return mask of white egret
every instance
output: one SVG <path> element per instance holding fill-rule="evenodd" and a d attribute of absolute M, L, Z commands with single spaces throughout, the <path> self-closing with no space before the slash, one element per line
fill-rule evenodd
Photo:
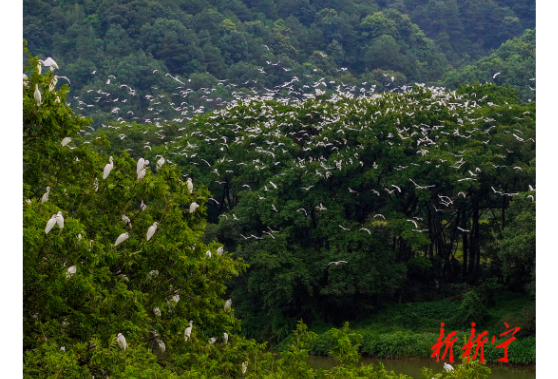
<path fill-rule="evenodd" d="M 56 223 L 56 214 L 54 214 L 47 222 L 45 230 L 45 233 L 48 234 Z"/>
<path fill-rule="evenodd" d="M 223 246 L 219 247 L 217 250 L 217 254 L 220 256 L 222 256 L 224 252 Z"/>
<path fill-rule="evenodd" d="M 96 177 L 93 185 L 95 192 L 97 192 L 99 187 L 99 183 L 97 178 Z"/>
<path fill-rule="evenodd" d="M 190 194 L 192 194 L 193 190 L 193 183 L 191 178 L 188 178 L 187 181 L 187 187 Z"/>
<path fill-rule="evenodd" d="M 127 232 L 120 235 L 119 236 L 116 241 L 114 246 L 116 247 L 117 246 L 129 238 L 129 233 Z"/>
<path fill-rule="evenodd" d="M 125 222 L 130 228 L 132 228 L 131 224 L 131 220 L 127 216 L 123 214 L 121 217 L 121 220 Z"/>
<path fill-rule="evenodd" d="M 245 374 L 247 370 L 248 362 L 249 361 L 246 361 L 242 363 L 242 374 Z"/>
<path fill-rule="evenodd" d="M 41 105 L 42 101 L 41 93 L 40 92 L 38 88 L 38 84 L 37 83 L 35 88 L 34 95 L 34 99 L 37 106 Z"/>
<path fill-rule="evenodd" d="M 120 349 L 124 350 L 125 351 L 127 347 L 127 343 L 125 337 L 121 334 L 123 333 L 119 333 L 117 336 L 117 343 Z"/>
<path fill-rule="evenodd" d="M 159 308 L 157 307 L 155 308 L 153 308 L 153 312 L 157 317 L 161 317 L 161 313 L 162 314 Z"/>
<path fill-rule="evenodd" d="M 211 337 L 208 341 L 208 344 L 212 345 L 216 342 L 216 338 L 215 337 Z"/>
<path fill-rule="evenodd" d="M 207 250 L 205 254 L 206 254 L 208 258 L 211 258 L 212 254 L 211 255 L 211 251 Z"/>
<path fill-rule="evenodd" d="M 162 340 L 160 339 L 156 339 L 157 347 L 160 352 L 163 353 L 166 351 L 166 346 Z"/>
<path fill-rule="evenodd" d="M 186 328 L 184 334 L 185 341 L 187 342 L 191 335 L 193 322 L 191 319 L 189 322 L 189 327 Z"/>
<path fill-rule="evenodd" d="M 43 202 L 43 204 L 47 202 L 49 198 L 50 187 L 48 185 L 46 188 L 46 192 L 42 195 L 41 202 L 42 204 Z"/>
<path fill-rule="evenodd" d="M 64 227 L 64 218 L 61 211 L 59 211 L 56 216 L 56 222 L 60 229 L 63 229 Z"/>
<path fill-rule="evenodd" d="M 103 173 L 103 179 L 106 179 L 110 173 L 114 166 L 113 162 L 113 158 L 111 155 L 109 158 L 109 162 L 105 167 Z"/>
<path fill-rule="evenodd" d="M 159 171 L 165 163 L 165 158 L 161 156 L 159 160 L 156 162 L 157 166 L 157 171 Z"/>
<path fill-rule="evenodd" d="M 153 236 L 157 229 L 157 227 L 159 224 L 158 222 L 154 222 L 152 226 L 150 227 L 149 228 L 147 232 L 147 241 L 149 241 Z"/>
<path fill-rule="evenodd" d="M 148 160 L 144 160 L 144 158 L 140 158 L 138 161 L 137 166 L 137 175 L 139 176 L 141 172 L 144 168 L 149 162 Z"/>
<path fill-rule="evenodd" d="M 194 202 L 190 205 L 189 210 L 189 211 L 192 215 L 199 207 L 199 204 L 195 202 Z"/>
<path fill-rule="evenodd" d="M 143 200 L 142 200 L 140 204 L 140 207 L 141 211 L 145 211 L 147 207 Z"/>
<path fill-rule="evenodd" d="M 78 268 L 74 265 L 67 269 L 66 278 L 69 278 L 76 273 L 77 269 Z"/>
<path fill-rule="evenodd" d="M 43 61 L 44 60 L 39 60 L 40 63 L 46 67 L 50 67 L 48 68 L 52 71 L 59 68 L 58 64 L 50 57 L 48 57 Z"/>
<path fill-rule="evenodd" d="M 227 333 L 225 333 L 227 332 L 223 333 L 223 339 L 225 344 L 229 343 L 228 342 L 229 337 Z"/>
<path fill-rule="evenodd" d="M 66 137 L 64 138 L 63 138 L 61 142 L 61 146 L 64 147 L 69 143 L 71 142 L 71 138 L 70 137 Z"/>
<path fill-rule="evenodd" d="M 332 264 L 339 265 L 341 263 L 349 263 L 346 261 L 336 261 L 328 263 L 328 266 Z"/>
<path fill-rule="evenodd" d="M 371 234 L 371 231 L 369 229 L 362 227 L 364 228 L 360 228 L 359 231 L 365 231 L 369 234 Z"/>
<path fill-rule="evenodd" d="M 449 363 L 444 362 L 444 366 L 443 367 L 447 372 L 452 371 L 455 369 L 451 366 L 453 365 L 447 364 Z"/>
<path fill-rule="evenodd" d="M 230 299 L 226 301 L 224 305 L 224 311 L 226 312 L 231 309 L 232 304 L 232 300 Z"/>

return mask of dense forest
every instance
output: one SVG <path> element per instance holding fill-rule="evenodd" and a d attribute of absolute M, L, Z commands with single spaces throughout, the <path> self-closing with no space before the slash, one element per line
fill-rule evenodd
<path fill-rule="evenodd" d="M 129 1 L 26 1 L 24 5 L 24 36 L 31 50 L 40 56 L 54 56 L 63 69 L 60 74 L 70 78 L 72 91 L 67 101 L 83 114 L 94 119 L 94 128 L 114 118 L 145 123 L 160 120 L 179 120 L 220 107 L 226 102 L 243 95 L 274 93 L 268 89 L 284 88 L 277 96 L 301 97 L 305 87 L 321 78 L 356 87 L 355 93 L 364 88 L 378 92 L 420 82 L 456 89 L 462 82 L 508 84 L 521 88 L 521 100 L 534 99 L 535 55 L 534 31 L 525 31 L 535 27 L 535 4 L 531 1 L 424 0 L 374 1 L 168 1 L 141 0 Z"/>
<path fill-rule="evenodd" d="M 443 321 L 465 341 L 473 322 L 495 335 L 506 331 L 503 324 L 522 327 L 509 351 L 511 363 L 535 365 L 536 199 L 535 3 L 527 0 L 351 0 L 182 1 L 158 0 L 36 0 L 24 2 L 23 102 L 24 374 L 29 377 L 175 378 L 180 377 L 327 378 L 406 378 L 377 367 L 357 364 L 361 355 L 429 358 Z M 477 361 L 437 374 L 424 368 L 423 378 L 479 378 L 491 371 Z M 334 357 L 338 364 L 333 370 L 315 370 L 306 363 L 309 353 Z M 487 362 L 497 362 L 502 353 L 492 345 L 484 347 Z M 282 351 L 279 357 L 266 350 L 270 346 Z"/>

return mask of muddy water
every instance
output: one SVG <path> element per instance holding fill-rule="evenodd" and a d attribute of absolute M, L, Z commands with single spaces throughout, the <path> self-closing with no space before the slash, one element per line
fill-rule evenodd
<path fill-rule="evenodd" d="M 435 359 L 430 360 L 424 359 L 380 359 L 367 357 L 363 357 L 360 361 L 364 364 L 371 364 L 378 365 L 378 362 L 382 362 L 387 371 L 393 371 L 397 374 L 403 374 L 408 375 L 416 379 L 420 379 L 420 372 L 423 367 L 427 367 L 432 369 L 436 373 L 443 371 L 443 363 L 436 363 Z M 536 379 L 536 371 L 535 366 L 516 366 L 509 364 L 487 364 L 493 373 L 487 378 L 492 379 Z M 320 356 L 309 356 L 308 363 L 313 369 L 330 369 L 336 365 L 336 361 L 333 358 Z"/>

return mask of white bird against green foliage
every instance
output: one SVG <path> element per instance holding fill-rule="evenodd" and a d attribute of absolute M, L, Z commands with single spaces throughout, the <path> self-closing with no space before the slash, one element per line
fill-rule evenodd
<path fill-rule="evenodd" d="M 114 166 L 113 162 L 113 158 L 111 155 L 109 158 L 109 162 L 105 167 L 103 173 L 103 179 L 106 179 L 110 173 Z"/>
<path fill-rule="evenodd" d="M 211 258 L 212 254 L 211 255 L 211 251 L 207 250 L 209 251 L 206 251 L 206 256 L 209 258 Z"/>
<path fill-rule="evenodd" d="M 130 233 L 126 232 L 120 235 L 119 236 L 116 241 L 114 247 L 118 246 L 120 244 L 129 238 L 129 234 Z"/>
<path fill-rule="evenodd" d="M 189 210 L 189 211 L 192 215 L 199 207 L 199 204 L 195 202 L 194 202 L 190 205 Z"/>
<path fill-rule="evenodd" d="M 60 229 L 63 229 L 64 227 L 64 218 L 61 211 L 59 211 L 56 216 L 56 222 Z"/>
<path fill-rule="evenodd" d="M 184 333 L 184 337 L 186 342 L 188 341 L 191 335 L 192 330 L 193 322 L 191 319 L 189 322 L 189 327 L 186 328 Z"/>
<path fill-rule="evenodd" d="M 193 190 L 193 183 L 191 178 L 188 178 L 187 181 L 187 187 L 190 194 L 192 194 Z"/>
<path fill-rule="evenodd" d="M 246 373 L 248 364 L 248 361 L 246 361 L 242 363 L 242 374 L 244 375 Z"/>
<path fill-rule="evenodd" d="M 227 333 L 225 333 L 227 332 L 223 333 L 223 339 L 225 344 L 229 343 L 228 342 L 229 337 Z"/>
<path fill-rule="evenodd" d="M 42 195 L 41 202 L 42 204 L 43 202 L 43 204 L 47 202 L 49 198 L 50 187 L 48 185 L 46 188 L 46 192 Z"/>
<path fill-rule="evenodd" d="M 38 88 L 38 84 L 37 83 L 35 88 L 34 95 L 34 99 L 37 106 L 41 105 L 42 101 L 42 97 L 40 92 Z"/>
<path fill-rule="evenodd" d="M 226 301 L 224 305 L 224 311 L 226 312 L 231 309 L 232 304 L 232 300 L 230 299 Z"/>
<path fill-rule="evenodd" d="M 150 227 L 149 228 L 147 232 L 147 241 L 148 241 L 152 238 L 156 231 L 159 224 L 158 222 L 154 222 L 152 226 Z"/>
<path fill-rule="evenodd" d="M 217 254 L 220 256 L 222 256 L 224 252 L 223 246 L 220 246 L 217 250 Z"/>
<path fill-rule="evenodd" d="M 444 370 L 448 371 L 446 372 L 452 371 L 455 369 L 451 366 L 453 365 L 447 364 L 449 363 L 444 362 L 444 367 L 443 365 Z"/>
<path fill-rule="evenodd" d="M 125 337 L 121 334 L 123 333 L 119 333 L 117 336 L 117 343 L 120 349 L 125 351 L 127 347 L 127 343 Z"/>
<path fill-rule="evenodd" d="M 69 278 L 76 273 L 77 269 L 78 268 L 74 265 L 72 266 L 71 266 L 67 269 L 66 278 Z"/>
<path fill-rule="evenodd" d="M 45 233 L 48 234 L 52 229 L 56 223 L 56 214 L 54 214 L 47 222 L 45 230 Z"/>
<path fill-rule="evenodd" d="M 156 162 L 157 166 L 157 171 L 159 171 L 165 163 L 166 162 L 164 157 L 161 156 L 159 160 Z"/>
<path fill-rule="evenodd" d="M 208 344 L 212 345 L 216 342 L 216 338 L 215 337 L 211 337 L 208 341 Z"/>
<path fill-rule="evenodd" d="M 153 308 L 153 312 L 157 317 L 161 317 L 162 314 L 159 308 L 157 307 L 155 308 Z"/>
<path fill-rule="evenodd" d="M 61 142 L 61 146 L 64 147 L 70 143 L 72 139 L 70 137 L 67 137 L 63 138 Z"/>
<path fill-rule="evenodd" d="M 137 166 L 137 175 L 139 176 L 143 169 L 149 164 L 149 160 L 144 160 L 144 158 L 140 158 L 138 161 Z"/>
<path fill-rule="evenodd" d="M 43 61 L 44 60 L 39 60 L 39 63 L 46 67 L 49 67 L 50 71 L 52 71 L 59 68 L 58 64 L 50 57 L 48 57 Z"/>

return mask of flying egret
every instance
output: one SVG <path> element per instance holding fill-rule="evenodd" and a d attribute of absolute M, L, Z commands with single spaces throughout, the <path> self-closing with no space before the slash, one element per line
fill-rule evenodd
<path fill-rule="evenodd" d="M 194 202 L 190 205 L 189 210 L 189 211 L 192 215 L 199 207 L 199 204 L 195 202 Z"/>
<path fill-rule="evenodd" d="M 447 372 L 452 371 L 455 369 L 451 366 L 453 365 L 447 364 L 449 363 L 444 362 L 444 366 L 443 367 Z"/>
<path fill-rule="evenodd" d="M 59 227 L 61 229 L 65 228 L 64 227 L 64 218 L 61 211 L 59 211 L 56 216 L 56 223 Z"/>
<path fill-rule="evenodd" d="M 415 228 L 419 228 L 418 227 L 417 223 L 413 220 L 408 220 L 410 219 L 406 220 L 406 221 L 411 222 L 415 225 Z"/>
<path fill-rule="evenodd" d="M 49 198 L 50 187 L 48 185 L 46 188 L 46 192 L 42 195 L 41 202 L 42 204 L 43 202 L 43 204 L 47 202 Z"/>
<path fill-rule="evenodd" d="M 109 163 L 105 167 L 103 173 L 103 179 L 106 179 L 110 173 L 114 166 L 113 162 L 113 158 L 111 155 L 109 158 Z"/>
<path fill-rule="evenodd" d="M 346 261 L 342 261 L 343 260 L 339 261 L 336 261 L 328 263 L 328 266 L 332 264 L 339 265 L 341 263 L 349 263 Z"/>
<path fill-rule="evenodd" d="M 119 236 L 116 241 L 114 247 L 118 246 L 120 244 L 129 238 L 129 234 L 130 233 L 126 232 L 120 235 Z"/>
<path fill-rule="evenodd" d="M 45 229 L 45 234 L 51 233 L 50 232 L 56 223 L 56 216 L 55 214 L 50 218 L 51 219 L 47 221 L 47 225 Z"/>
<path fill-rule="evenodd" d="M 70 137 L 66 137 L 64 138 L 63 138 L 61 142 L 61 146 L 64 147 L 70 142 L 71 142 L 71 138 Z"/>
<path fill-rule="evenodd" d="M 371 231 L 369 229 L 362 227 L 364 228 L 360 228 L 359 231 L 365 231 L 369 234 L 371 234 Z"/>
<path fill-rule="evenodd" d="M 225 331 L 223 334 L 223 339 L 225 344 L 229 343 L 228 342 L 229 337 L 227 333 Z"/>
<path fill-rule="evenodd" d="M 37 83 L 35 88 L 34 95 L 34 99 L 37 106 L 41 105 L 42 101 L 41 93 L 40 92 L 38 88 L 38 84 Z"/>
<path fill-rule="evenodd" d="M 230 299 L 226 301 L 224 305 L 224 311 L 226 312 L 231 308 L 232 304 L 232 300 Z"/>
<path fill-rule="evenodd" d="M 58 64 L 50 57 L 48 57 L 43 61 L 44 60 L 39 60 L 39 61 L 43 66 L 48 67 L 49 67 L 50 71 L 52 71 L 59 68 Z"/>
<path fill-rule="evenodd" d="M 157 229 L 157 227 L 159 224 L 158 222 L 154 222 L 152 226 L 150 227 L 149 228 L 147 232 L 147 241 L 148 241 L 152 238 L 154 234 Z"/>
<path fill-rule="evenodd" d="M 190 194 L 192 194 L 193 190 L 193 183 L 191 178 L 188 178 L 187 181 L 187 188 Z"/>
<path fill-rule="evenodd" d="M 187 342 L 191 335 L 193 322 L 191 319 L 189 322 L 189 327 L 186 328 L 184 334 L 185 341 Z"/>
<path fill-rule="evenodd" d="M 78 268 L 74 265 L 67 269 L 66 278 L 69 278 L 76 273 L 77 269 Z"/>
<path fill-rule="evenodd" d="M 121 334 L 123 333 L 119 333 L 117 336 L 117 343 L 120 349 L 124 350 L 125 351 L 127 347 L 127 343 L 125 337 Z"/>

